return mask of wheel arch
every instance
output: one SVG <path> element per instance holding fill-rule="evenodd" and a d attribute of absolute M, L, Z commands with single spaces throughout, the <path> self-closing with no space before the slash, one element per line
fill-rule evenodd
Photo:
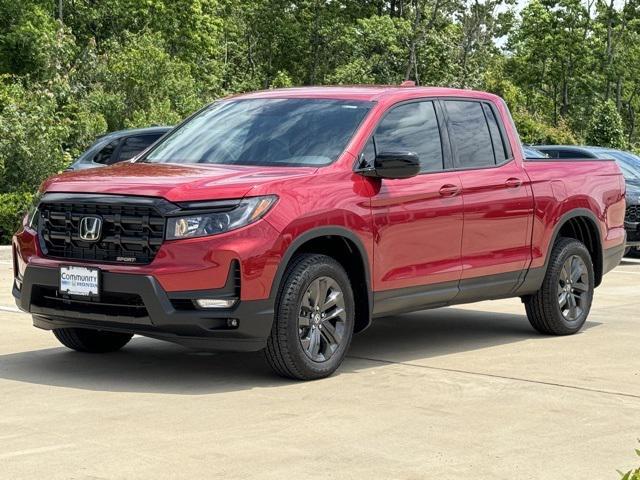
<path fill-rule="evenodd" d="M 594 213 L 587 209 L 580 208 L 572 210 L 562 215 L 555 227 L 548 248 L 545 261 L 545 272 L 548 267 L 552 249 L 559 237 L 573 238 L 582 242 L 589 251 L 592 258 L 594 270 L 594 285 L 597 287 L 601 282 L 603 274 L 603 250 L 601 234 L 598 220 Z"/>
<path fill-rule="evenodd" d="M 345 269 L 351 281 L 356 305 L 356 316 L 355 332 L 362 331 L 370 325 L 373 300 L 369 259 L 367 251 L 359 237 L 347 229 L 336 226 L 326 226 L 312 229 L 296 237 L 286 250 L 279 263 L 271 288 L 270 297 L 276 299 L 287 267 L 295 255 L 301 253 L 316 253 L 328 255 L 337 260 Z"/>

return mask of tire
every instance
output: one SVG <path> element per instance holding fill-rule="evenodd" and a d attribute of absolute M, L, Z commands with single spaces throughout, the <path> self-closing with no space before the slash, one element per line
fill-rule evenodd
<path fill-rule="evenodd" d="M 317 254 L 301 254 L 293 258 L 285 273 L 277 296 L 274 321 L 264 354 L 269 364 L 276 373 L 284 377 L 302 380 L 312 380 L 329 376 L 340 366 L 350 345 L 355 323 L 355 305 L 352 288 L 347 274 L 342 266 L 335 260 L 329 256 Z"/>
<path fill-rule="evenodd" d="M 133 335 L 131 334 L 101 331 L 81 328 L 62 328 L 60 329 L 54 329 L 53 333 L 58 340 L 65 346 L 73 350 L 90 353 L 104 353 L 116 351 L 120 349 L 130 341 Z"/>
<path fill-rule="evenodd" d="M 545 277 L 541 288 L 534 294 L 524 298 L 526 312 L 531 325 L 538 331 L 544 334 L 557 335 L 569 335 L 578 332 L 584 324 L 589 313 L 593 297 L 594 287 L 594 271 L 591 257 L 584 244 L 574 239 L 566 238 L 559 238 L 554 245 Z M 582 273 L 577 278 L 578 266 Z M 570 281 L 565 281 L 568 272 L 570 277 Z"/>

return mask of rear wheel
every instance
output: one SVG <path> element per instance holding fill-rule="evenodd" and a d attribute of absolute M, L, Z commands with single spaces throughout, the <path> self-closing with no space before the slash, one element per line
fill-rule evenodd
<path fill-rule="evenodd" d="M 557 335 L 566 335 L 576 333 L 583 326 L 589 313 L 592 301 L 594 289 L 594 273 L 591 257 L 584 244 L 576 240 L 568 238 L 560 238 L 553 247 L 547 271 L 542 286 L 538 292 L 524 299 L 527 315 L 532 326 L 541 333 Z"/>
<path fill-rule="evenodd" d="M 133 335 L 122 333 L 101 331 L 79 328 L 63 328 L 59 329 L 54 329 L 53 333 L 58 340 L 65 346 L 69 348 L 80 352 L 97 353 L 104 353 L 116 351 L 120 349 L 130 341 Z"/>
<path fill-rule="evenodd" d="M 284 280 L 278 295 L 274 322 L 265 352 L 268 363 L 280 375 L 291 378 L 307 380 L 328 377 L 341 365 L 351 341 L 354 327 L 354 313 L 355 307 L 352 289 L 347 274 L 341 265 L 331 257 L 315 254 L 302 254 L 293 259 L 284 276 Z"/>

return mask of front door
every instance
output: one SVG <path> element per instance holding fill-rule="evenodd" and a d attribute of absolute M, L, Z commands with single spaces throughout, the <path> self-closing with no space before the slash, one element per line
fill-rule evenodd
<path fill-rule="evenodd" d="M 418 155 L 421 165 L 421 174 L 413 178 L 380 181 L 378 193 L 371 200 L 374 235 L 374 265 L 373 269 L 374 311 L 378 315 L 388 311 L 410 310 L 422 305 L 444 304 L 456 296 L 462 269 L 460 258 L 463 226 L 462 185 L 458 173 L 444 171 L 450 155 L 441 136 L 442 127 L 435 103 L 427 100 L 404 103 L 394 107 L 384 116 L 364 151 L 365 158 L 372 159 L 376 153 L 411 151 Z"/>

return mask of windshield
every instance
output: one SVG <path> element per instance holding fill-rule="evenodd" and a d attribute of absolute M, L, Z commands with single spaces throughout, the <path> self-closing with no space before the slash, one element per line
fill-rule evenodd
<path fill-rule="evenodd" d="M 530 147 L 523 146 L 523 151 L 526 159 L 538 159 L 549 158 L 549 156 L 541 151 L 534 148 Z"/>
<path fill-rule="evenodd" d="M 620 168 L 626 180 L 640 181 L 640 158 L 630 153 L 612 150 L 608 150 L 604 152 L 604 156 L 608 156 L 614 159 Z"/>
<path fill-rule="evenodd" d="M 320 99 L 249 99 L 224 101 L 214 104 L 198 114 L 157 145 L 143 160 L 147 162 L 284 166 L 319 166 L 331 163 L 342 153 L 349 140 L 371 107 L 372 102 Z"/>

